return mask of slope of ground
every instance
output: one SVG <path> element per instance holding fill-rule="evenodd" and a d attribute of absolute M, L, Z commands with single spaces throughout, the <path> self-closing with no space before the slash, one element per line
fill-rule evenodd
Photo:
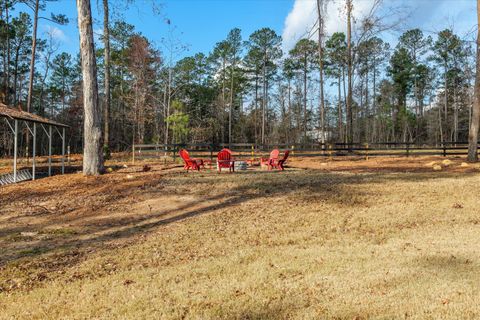
<path fill-rule="evenodd" d="M 460 162 L 453 160 L 437 173 L 430 168 L 413 174 L 391 169 L 364 173 L 369 161 L 358 161 L 337 172 L 337 164 L 294 159 L 294 167 L 284 172 L 251 171 L 220 175 L 210 171 L 185 173 L 178 168 L 155 166 L 148 172 L 140 172 L 141 167 L 127 168 L 96 178 L 86 178 L 76 173 L 0 188 L 0 318 L 27 318 L 31 319 L 84 318 L 130 319 L 147 318 L 176 319 L 189 318 L 266 319 L 290 318 L 307 319 L 329 318 L 334 319 L 397 318 L 427 319 L 480 317 L 478 281 L 480 274 L 480 259 L 477 254 L 480 243 L 480 221 L 477 190 L 480 178 L 475 166 L 457 172 Z M 419 166 L 426 167 L 427 160 L 419 160 Z"/>

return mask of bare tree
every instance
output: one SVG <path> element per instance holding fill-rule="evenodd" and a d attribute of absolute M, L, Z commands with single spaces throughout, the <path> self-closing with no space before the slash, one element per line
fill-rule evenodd
<path fill-rule="evenodd" d="M 104 147 L 108 153 L 109 147 L 109 121 L 110 99 L 110 46 L 109 23 L 109 7 L 108 0 L 103 0 L 104 22 L 103 38 L 104 44 L 104 62 L 105 66 L 104 75 L 104 114 L 103 112 L 104 118 Z"/>
<path fill-rule="evenodd" d="M 92 23 L 91 9 L 90 0 L 77 0 L 78 22 L 80 37 L 80 51 L 82 68 L 83 82 L 84 123 L 84 144 L 83 171 L 84 175 L 99 175 L 103 169 L 103 160 L 101 140 L 101 111 L 98 104 L 98 95 L 97 72 Z"/>
<path fill-rule="evenodd" d="M 10 24 L 9 15 L 9 6 L 13 5 L 12 1 L 4 0 L 5 18 L 5 24 L 6 44 L 5 48 L 6 52 L 4 55 L 4 100 L 6 104 L 9 104 L 9 93 L 8 89 L 10 84 L 10 78 L 9 67 L 11 58 L 10 55 L 10 32 L 9 28 Z M 3 13 L 3 8 L 2 11 Z"/>
<path fill-rule="evenodd" d="M 33 10 L 34 14 L 32 40 L 31 58 L 30 63 L 29 83 L 27 99 L 27 111 L 30 112 L 31 111 L 31 107 L 33 91 L 33 86 L 35 71 L 36 48 L 37 46 L 37 31 L 38 21 L 40 18 L 62 25 L 68 23 L 68 20 L 64 14 L 56 15 L 52 14 L 51 18 L 39 17 L 39 9 L 45 9 L 45 0 L 40 6 L 40 0 L 32 0 L 30 1 L 25 1 L 25 4 Z M 34 5 L 30 2 L 34 1 Z M 29 136 L 27 134 L 27 141 Z"/>
<path fill-rule="evenodd" d="M 478 162 L 478 138 L 480 119 L 480 27 L 477 31 L 476 54 L 476 71 L 474 93 L 474 101 L 472 113 L 472 119 L 469 131 L 469 142 L 468 161 L 473 162 Z M 480 25 L 480 0 L 477 0 L 477 20 Z"/>
<path fill-rule="evenodd" d="M 38 20 L 39 4 L 39 0 L 35 0 L 34 16 L 33 27 L 32 46 L 31 59 L 30 63 L 29 86 L 27 100 L 27 112 L 30 112 L 31 107 L 31 103 L 33 91 L 33 82 L 34 74 L 35 70 L 34 69 L 36 53 L 37 30 Z M 28 133 L 27 135 L 27 140 L 28 138 Z"/>
<path fill-rule="evenodd" d="M 39 96 L 39 108 L 38 112 L 41 116 L 45 116 L 45 107 L 44 102 L 45 88 L 48 75 L 50 70 L 51 58 L 56 51 L 58 50 L 59 44 L 55 38 L 53 29 L 47 32 L 46 47 L 42 55 L 44 66 L 44 72 L 41 78 L 41 84 Z"/>
<path fill-rule="evenodd" d="M 353 95 L 353 66 L 352 59 L 353 61 L 352 52 L 352 41 L 351 22 L 353 5 L 352 0 L 346 0 L 347 12 L 347 68 L 348 88 L 346 108 L 346 114 L 347 118 L 346 125 L 347 138 L 347 142 L 352 143 L 353 135 L 353 129 L 352 131 L 353 123 L 353 115 L 352 111 Z"/>
<path fill-rule="evenodd" d="M 324 23 L 324 19 L 323 14 L 325 7 L 327 1 L 321 0 L 317 0 L 318 25 L 318 49 L 319 69 L 320 91 L 320 114 L 321 134 L 322 134 L 321 138 L 321 142 L 325 144 L 325 112 L 324 89 L 324 82 L 323 75 L 324 77 L 323 56 L 323 41 Z"/>

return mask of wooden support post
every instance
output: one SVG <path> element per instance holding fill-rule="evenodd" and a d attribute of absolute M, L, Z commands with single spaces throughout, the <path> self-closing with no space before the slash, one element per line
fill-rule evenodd
<path fill-rule="evenodd" d="M 292 156 L 296 155 L 295 154 L 295 146 L 293 145 L 291 146 L 292 152 Z"/>
<path fill-rule="evenodd" d="M 13 171 L 14 179 L 14 183 L 18 182 L 17 181 L 17 161 L 18 143 L 18 121 L 16 118 L 14 121 L 14 162 L 13 167 L 14 173 Z"/>
<path fill-rule="evenodd" d="M 441 145 L 443 146 L 443 156 L 446 157 L 447 156 L 447 152 L 446 145 L 445 144 Z"/>
<path fill-rule="evenodd" d="M 135 144 L 132 144 L 132 165 L 135 165 Z"/>
<path fill-rule="evenodd" d="M 367 143 L 365 143 L 366 155 L 365 160 L 369 160 L 369 152 L 368 154 L 369 150 L 369 144 Z"/>
<path fill-rule="evenodd" d="M 32 180 L 35 180 L 36 174 L 36 124 L 34 121 L 33 126 L 33 130 L 32 153 Z"/>
<path fill-rule="evenodd" d="M 62 168 L 62 174 L 66 173 L 65 172 L 65 128 L 62 128 L 62 158 L 61 162 Z"/>
<path fill-rule="evenodd" d="M 48 150 L 49 154 L 48 159 L 48 173 L 49 177 L 51 176 L 52 172 L 52 127 L 50 124 L 49 129 L 49 133 L 48 137 L 49 141 L 48 146 Z"/>
<path fill-rule="evenodd" d="M 71 154 L 70 149 L 70 145 L 68 145 L 67 148 L 67 165 L 70 166 L 70 156 Z"/>
<path fill-rule="evenodd" d="M 330 144 L 328 146 L 329 152 L 328 150 L 329 155 L 329 159 L 332 160 L 333 160 L 333 146 L 334 145 Z"/>
<path fill-rule="evenodd" d="M 212 165 L 213 161 L 213 155 L 214 145 L 212 144 L 213 145 L 209 145 L 210 151 L 210 162 Z"/>
<path fill-rule="evenodd" d="M 251 160 L 253 164 L 254 161 L 254 144 L 252 144 L 251 149 Z"/>

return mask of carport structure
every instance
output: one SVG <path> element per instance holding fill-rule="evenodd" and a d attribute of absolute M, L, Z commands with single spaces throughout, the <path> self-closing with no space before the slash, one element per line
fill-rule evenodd
<path fill-rule="evenodd" d="M 17 168 L 18 148 L 18 136 L 20 131 L 20 127 L 23 123 L 32 137 L 32 172 L 31 170 L 32 179 L 35 180 L 36 176 L 37 130 L 39 125 L 43 130 L 48 138 L 48 175 L 51 176 L 52 172 L 52 142 L 55 130 L 61 138 L 62 145 L 61 171 L 63 175 L 65 171 L 65 149 L 66 137 L 65 132 L 68 126 L 37 115 L 9 107 L 7 105 L 0 103 L 0 118 L 4 118 L 13 135 L 13 146 L 14 150 L 13 169 L 13 182 L 15 183 L 19 181 Z"/>

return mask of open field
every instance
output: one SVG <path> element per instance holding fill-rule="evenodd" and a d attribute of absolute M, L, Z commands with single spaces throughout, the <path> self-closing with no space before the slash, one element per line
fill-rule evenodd
<path fill-rule="evenodd" d="M 286 172 L 251 171 L 220 175 L 211 170 L 185 173 L 176 165 L 153 165 L 150 171 L 142 172 L 142 165 L 124 168 L 118 167 L 112 172 L 97 178 L 86 178 L 76 173 L 0 188 L 0 318 L 56 319 L 67 318 L 140 319 L 144 318 L 173 319 L 424 319 L 479 318 L 480 240 L 480 215 L 478 191 L 480 168 L 476 165 L 462 165 L 462 158 L 452 158 L 445 162 L 443 157 L 349 159 L 329 161 L 325 159 L 294 157 Z M 435 164 L 442 170 L 433 171 Z"/>

